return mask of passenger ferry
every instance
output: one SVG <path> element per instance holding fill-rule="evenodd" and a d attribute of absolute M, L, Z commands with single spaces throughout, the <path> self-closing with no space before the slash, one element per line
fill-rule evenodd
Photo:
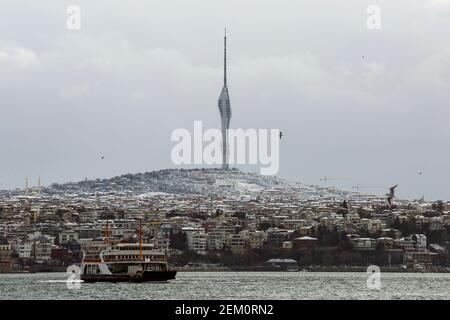
<path fill-rule="evenodd" d="M 168 265 L 166 251 L 154 248 L 152 244 L 142 244 L 142 232 L 140 232 L 139 243 L 112 243 L 106 239 L 104 243 L 94 243 L 89 250 L 83 252 L 83 257 L 81 265 L 81 272 L 80 277 L 83 282 L 135 282 L 158 281 L 166 281 L 175 279 L 176 271 L 170 270 Z"/>

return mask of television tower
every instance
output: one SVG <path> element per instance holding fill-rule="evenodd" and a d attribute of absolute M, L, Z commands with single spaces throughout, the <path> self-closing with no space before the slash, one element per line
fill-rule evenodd
<path fill-rule="evenodd" d="M 227 58 L 226 39 L 227 41 L 226 32 L 225 28 L 224 41 L 224 82 L 222 90 L 218 100 L 218 106 L 220 114 L 221 119 L 222 141 L 222 155 L 223 159 L 222 164 L 222 169 L 229 169 L 228 160 L 228 131 L 230 123 L 231 117 L 231 107 L 227 83 Z"/>

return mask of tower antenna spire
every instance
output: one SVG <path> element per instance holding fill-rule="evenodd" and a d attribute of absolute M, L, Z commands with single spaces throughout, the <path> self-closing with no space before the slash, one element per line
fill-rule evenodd
<path fill-rule="evenodd" d="M 222 155 L 223 159 L 222 164 L 222 169 L 229 169 L 228 160 L 228 147 L 227 140 L 228 131 L 230 123 L 231 115 L 231 106 L 229 94 L 227 84 L 227 38 L 226 29 L 225 27 L 224 40 L 224 83 L 218 101 L 218 106 L 220 114 L 221 119 L 222 139 Z"/>
<path fill-rule="evenodd" d="M 227 51 L 226 46 L 227 44 L 226 29 L 225 27 L 224 34 L 224 87 L 227 87 Z"/>

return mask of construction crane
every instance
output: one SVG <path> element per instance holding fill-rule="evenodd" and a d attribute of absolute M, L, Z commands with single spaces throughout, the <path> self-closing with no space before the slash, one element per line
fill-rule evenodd
<path fill-rule="evenodd" d="M 327 182 L 331 181 L 330 182 L 332 181 L 349 180 L 345 178 L 338 178 L 325 176 L 319 179 L 321 180 L 319 181 L 323 182 L 323 187 L 328 188 L 332 185 L 331 184 Z"/>
<path fill-rule="evenodd" d="M 356 190 L 358 193 L 360 189 L 370 189 L 385 188 L 384 186 L 365 186 L 357 184 L 357 185 L 352 186 L 352 189 Z"/>
<path fill-rule="evenodd" d="M 332 178 L 327 176 L 323 176 L 325 177 L 320 178 L 320 181 L 325 181 L 323 182 L 332 181 L 345 180 L 349 180 L 345 178 Z"/>

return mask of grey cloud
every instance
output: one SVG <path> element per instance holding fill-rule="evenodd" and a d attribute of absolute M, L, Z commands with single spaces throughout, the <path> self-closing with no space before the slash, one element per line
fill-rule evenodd
<path fill-rule="evenodd" d="M 447 1 L 378 1 L 382 11 L 382 29 L 374 32 L 366 29 L 366 9 L 370 1 L 206 1 L 99 1 L 8 1 L 3 4 L 0 19 L 1 40 L 0 45 L 0 128 L 1 142 L 0 188 L 22 187 L 25 175 L 36 181 L 39 173 L 45 183 L 101 177 L 170 167 L 171 131 L 181 127 L 191 129 L 195 120 L 204 120 L 204 127 L 219 127 L 219 117 L 216 104 L 222 81 L 222 38 L 224 25 L 229 29 L 230 92 L 233 110 L 232 128 L 279 128 L 286 134 L 281 143 L 280 176 L 317 185 L 323 175 L 348 178 L 335 184 L 348 189 L 353 185 L 387 185 L 399 183 L 398 196 L 408 197 L 449 198 L 450 183 L 448 166 L 450 129 L 449 123 L 450 47 L 447 41 L 450 25 Z M 77 32 L 65 29 L 66 7 L 75 3 L 82 8 L 82 29 Z"/>

